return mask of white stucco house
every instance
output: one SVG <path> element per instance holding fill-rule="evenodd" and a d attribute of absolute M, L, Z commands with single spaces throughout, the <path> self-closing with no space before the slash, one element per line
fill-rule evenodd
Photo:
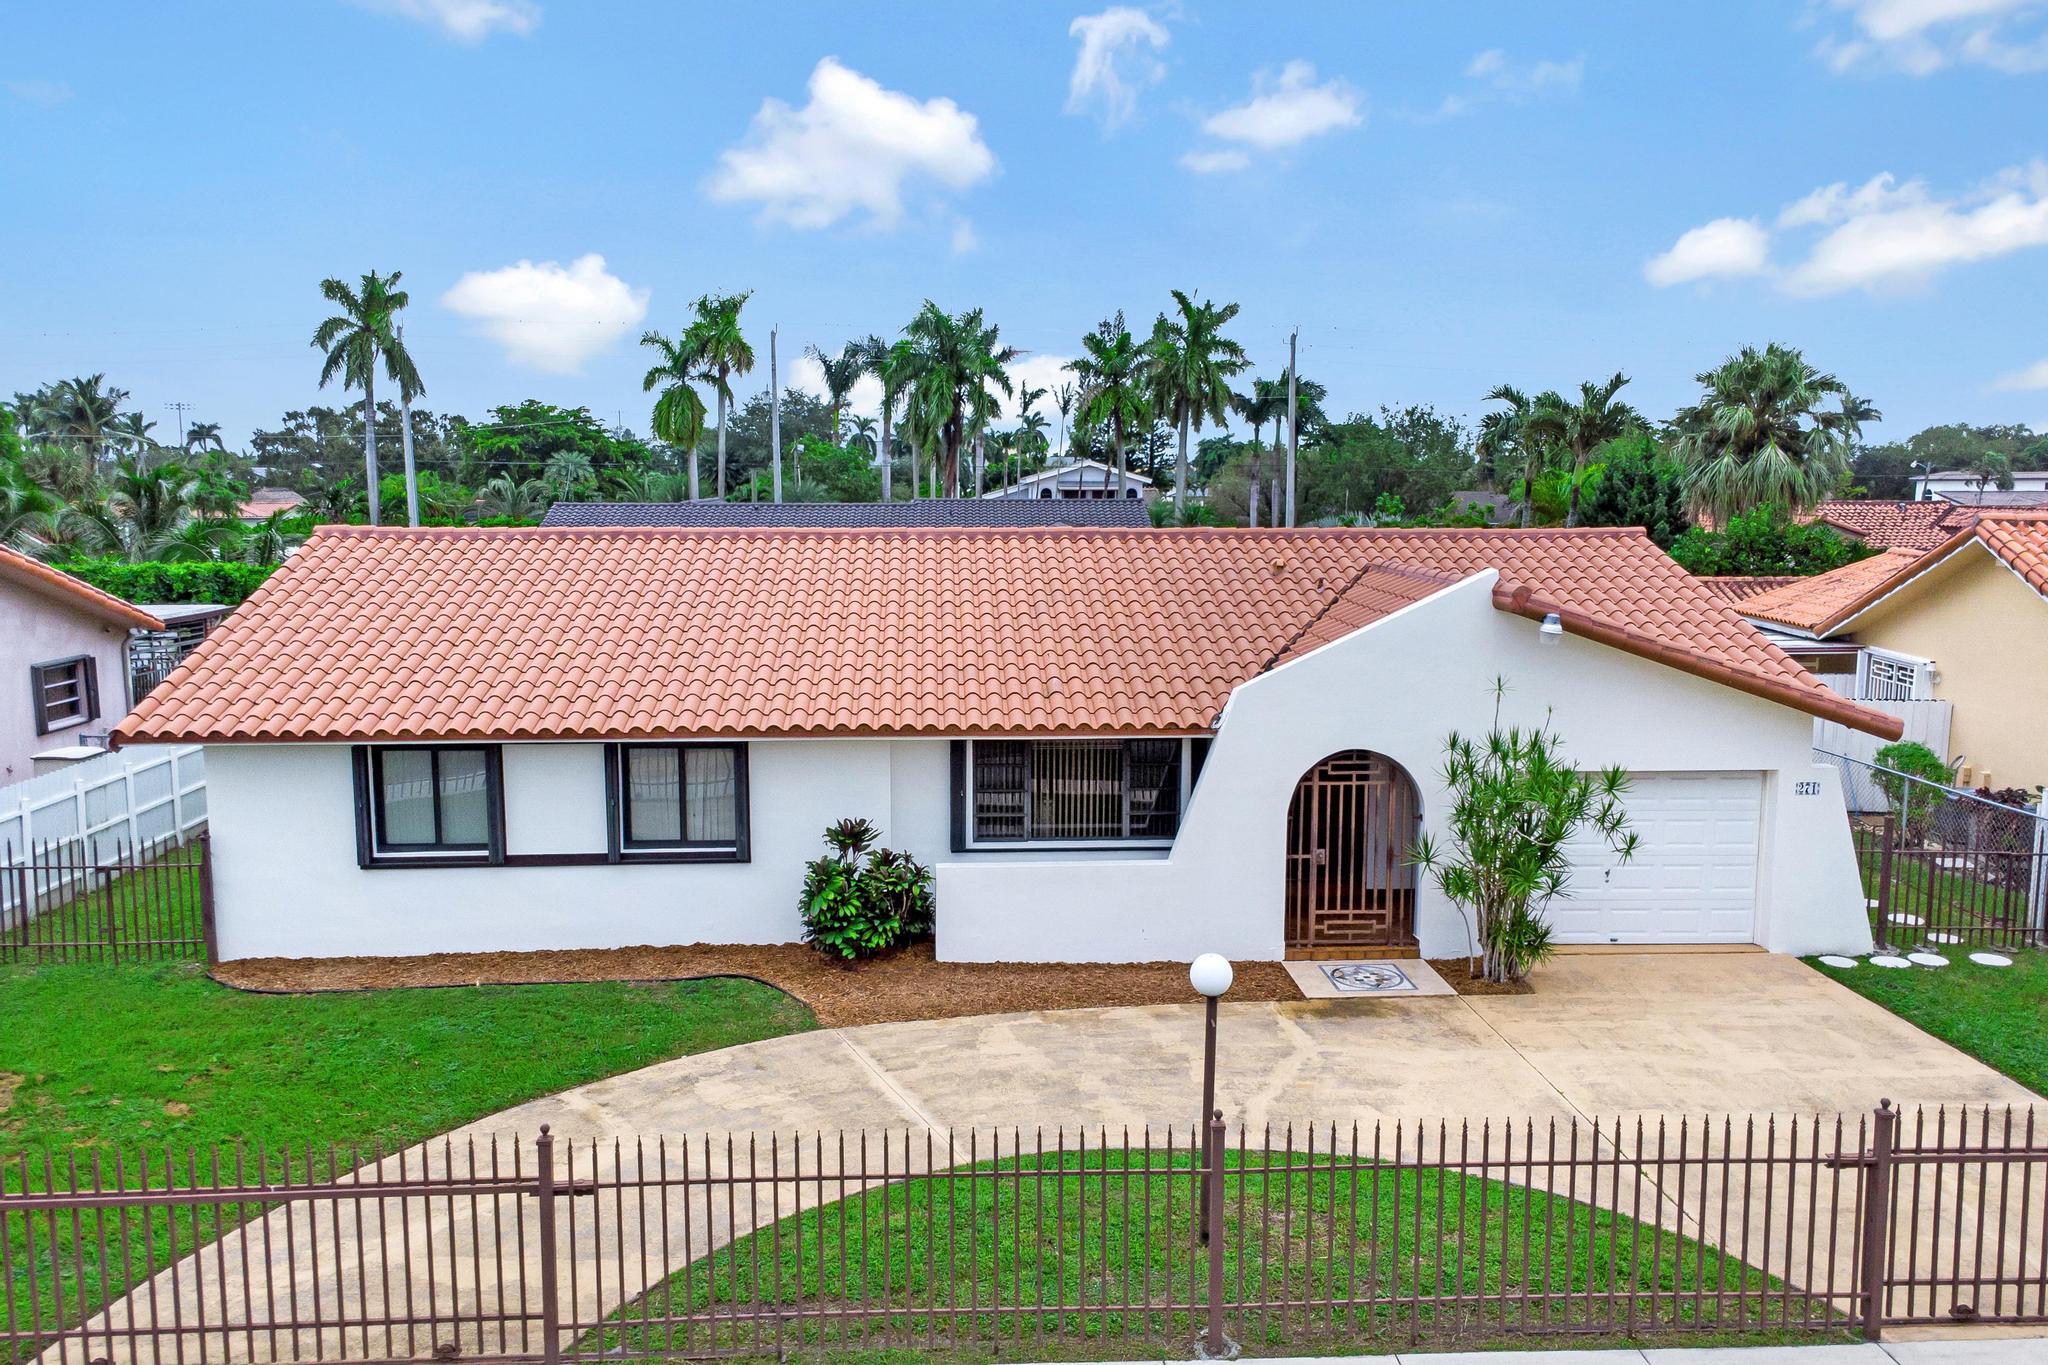
<path fill-rule="evenodd" d="M 1789 952 L 1868 950 L 1870 935 L 1835 771 L 1811 760 L 1813 716 L 1894 735 L 1899 722 L 1830 691 L 1633 530 L 323 529 L 122 724 L 115 741 L 205 744 L 222 955 L 302 957 L 795 940 L 802 872 L 827 823 L 857 815 L 936 869 L 939 956 L 959 960 L 1160 960 L 1212 950 L 1251 960 L 1312 953 L 1465 952 L 1462 918 L 1403 858 L 1417 832 L 1441 828 L 1440 756 L 1449 731 L 1475 732 L 1502 721 L 1556 726 L 1576 762 L 1627 767 L 1640 853 L 1628 866 L 1591 847 L 1553 918 L 1561 940 L 1585 943 L 1754 943 Z"/>
<path fill-rule="evenodd" d="M 1121 498 L 1149 502 L 1158 495 L 1153 480 L 1130 470 L 1125 470 L 1120 482 L 1115 468 L 1103 462 L 1085 458 L 1064 459 L 1035 473 L 1023 476 L 1014 482 L 981 494 L 982 498 L 996 500 L 1101 499 Z"/>

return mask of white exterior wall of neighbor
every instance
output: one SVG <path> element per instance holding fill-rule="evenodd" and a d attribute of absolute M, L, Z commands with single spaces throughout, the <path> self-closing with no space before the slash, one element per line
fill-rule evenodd
<path fill-rule="evenodd" d="M 1055 960 L 1082 942 L 1097 960 L 1179 960 L 1207 950 L 1247 960 L 1283 956 L 1285 821 L 1295 784 L 1321 758 L 1348 749 L 1374 750 L 1405 766 L 1420 790 L 1425 828 L 1441 836 L 1444 794 L 1436 779 L 1447 732 L 1482 733 L 1492 724 L 1495 676 L 1508 681 L 1502 721 L 1527 725 L 1551 716 L 1572 760 L 1587 767 L 1618 763 L 1639 774 L 1761 773 L 1756 942 L 1782 952 L 1869 951 L 1870 933 L 1836 774 L 1810 760 L 1811 719 L 1798 712 L 1574 636 L 1540 644 L 1536 623 L 1494 609 L 1488 571 L 1240 686 L 1230 699 L 1171 855 L 1155 861 L 1025 865 L 1001 859 L 943 862 L 938 869 L 938 956 L 948 960 Z M 1416 934 L 1425 956 L 1466 952 L 1467 932 L 1456 909 L 1424 877 L 1418 899 Z"/>
<path fill-rule="evenodd" d="M 1539 644 L 1536 624 L 1495 610 L 1486 573 L 1239 687 L 1230 702 L 1171 853 L 951 853 L 949 742 L 941 739 L 753 741 L 749 746 L 751 861 L 728 863 L 360 869 L 348 745 L 209 745 L 207 767 L 219 930 L 223 957 L 385 955 L 720 942 L 777 944 L 800 937 L 798 901 L 805 862 L 823 853 L 823 828 L 850 815 L 874 821 L 883 842 L 937 867 L 940 957 L 955 960 L 1163 960 L 1212 950 L 1248 960 L 1283 956 L 1285 815 L 1299 776 L 1331 752 L 1369 748 L 1400 762 L 1419 784 L 1427 827 L 1438 831 L 1443 795 L 1434 780 L 1446 731 L 1482 732 L 1492 721 L 1491 680 L 1508 678 L 1504 720 L 1533 724 L 1549 709 L 1574 761 L 1650 774 L 1760 773 L 1755 942 L 1784 952 L 1867 951 L 1869 931 L 1834 769 L 1812 766 L 1806 715 L 1583 640 Z M 507 855 L 603 853 L 607 838 L 601 744 L 505 744 L 502 748 Z M 1466 932 L 1456 911 L 1424 881 L 1416 932 L 1426 955 L 1464 952 Z"/>
<path fill-rule="evenodd" d="M 0 585 L 0 710 L 0 787 L 34 777 L 33 756 L 42 751 L 77 744 L 80 733 L 105 733 L 127 713 L 126 643 L 129 629 L 7 580 Z M 89 654 L 96 660 L 100 715 L 95 720 L 38 736 L 30 671 L 34 665 Z"/>

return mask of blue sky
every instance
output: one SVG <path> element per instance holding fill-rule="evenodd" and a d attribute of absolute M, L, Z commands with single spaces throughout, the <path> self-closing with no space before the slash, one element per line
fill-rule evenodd
<path fill-rule="evenodd" d="M 407 332 L 435 409 L 473 413 L 530 395 L 646 426 L 639 330 L 678 328 L 700 292 L 753 288 L 745 316 L 765 362 L 768 325 L 779 324 L 784 356 L 901 326 L 923 298 L 986 309 L 1042 381 L 1104 313 L 1122 307 L 1140 332 L 1178 286 L 1242 303 L 1238 332 L 1263 374 L 1280 371 L 1289 328 L 1300 327 L 1303 372 L 1326 383 L 1340 412 L 1423 401 L 1470 417 L 1494 383 L 1558 387 L 1624 369 L 1637 405 L 1660 416 L 1692 396 L 1692 375 L 1743 343 L 1793 342 L 1885 409 L 1881 437 L 1948 420 L 2048 422 L 2048 4 L 2032 0 L 1728 0 L 1717 3 L 1172 5 L 1143 8 L 1064 4 L 697 5 L 553 0 L 307 0 L 270 4 L 0 4 L 0 171 L 12 208 L 0 221 L 0 392 L 102 369 L 169 432 L 177 400 L 239 439 L 317 394 L 318 279 L 401 268 L 414 297 Z"/>

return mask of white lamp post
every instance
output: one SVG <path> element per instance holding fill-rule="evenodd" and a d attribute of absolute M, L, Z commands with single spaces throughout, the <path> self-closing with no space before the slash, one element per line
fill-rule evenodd
<path fill-rule="evenodd" d="M 1220 1146 L 1215 1139 L 1215 1125 L 1221 1116 L 1215 1105 L 1216 1064 L 1219 998 L 1231 987 L 1234 974 L 1230 962 L 1219 954 L 1205 952 L 1192 962 L 1189 973 L 1191 985 L 1206 1001 L 1203 1088 L 1200 1127 L 1203 1137 L 1203 1201 L 1200 1221 L 1202 1242 L 1209 1243 L 1212 1233 L 1212 1216 L 1221 1212 L 1211 1197 L 1221 1186 L 1211 1178 L 1218 1168 Z"/>

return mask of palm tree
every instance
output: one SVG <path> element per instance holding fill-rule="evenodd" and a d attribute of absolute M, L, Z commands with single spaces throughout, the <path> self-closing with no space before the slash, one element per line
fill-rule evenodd
<path fill-rule="evenodd" d="M 727 482 L 727 447 L 726 416 L 734 400 L 730 380 L 750 373 L 755 363 L 755 353 L 740 329 L 739 314 L 752 293 L 747 290 L 735 295 L 704 295 L 695 302 L 696 317 L 684 334 L 683 347 L 695 358 L 704 378 L 712 385 L 717 403 L 716 497 L 724 500 Z"/>
<path fill-rule="evenodd" d="M 40 555 L 50 546 L 52 533 L 63 505 L 60 500 L 35 482 L 25 470 L 10 462 L 0 465 L 0 544 L 25 554 Z"/>
<path fill-rule="evenodd" d="M 380 487 L 376 454 L 375 370 L 381 360 L 387 376 L 397 384 L 402 395 L 424 393 L 416 368 L 395 329 L 395 315 L 410 302 L 407 292 L 396 288 L 403 272 L 381 277 L 374 270 L 362 276 L 357 290 L 336 277 L 322 280 L 321 295 L 343 311 L 323 321 L 313 335 L 311 346 L 325 354 L 319 383 L 322 389 L 339 374 L 345 387 L 363 389 L 365 467 L 369 521 L 372 526 L 380 524 Z"/>
<path fill-rule="evenodd" d="M 1723 525 L 1735 515 L 1763 505 L 1781 502 L 1794 512 L 1809 510 L 1832 492 L 1849 463 L 1851 449 L 1864 423 L 1882 416 L 1832 375 L 1815 370 L 1797 349 L 1770 343 L 1761 351 L 1751 346 L 1696 378 L 1704 389 L 1699 401 L 1675 415 L 1676 453 L 1685 466 L 1688 504 L 1694 515 L 1712 518 Z"/>
<path fill-rule="evenodd" d="M 480 516 L 487 519 L 537 520 L 546 508 L 548 496 L 547 486 L 537 478 L 518 483 L 506 476 L 501 475 L 486 482 L 478 492 L 477 505 Z"/>
<path fill-rule="evenodd" d="M 297 539 L 286 531 L 284 522 L 291 513 L 282 508 L 271 513 L 262 520 L 249 527 L 242 541 L 241 556 L 245 561 L 260 565 L 280 564 Z"/>
<path fill-rule="evenodd" d="M 1150 424 L 1150 411 L 1145 392 L 1146 351 L 1135 342 L 1120 311 L 1083 338 L 1084 356 L 1068 364 L 1083 388 L 1078 399 L 1079 421 L 1104 429 L 1109 435 L 1117 477 L 1116 496 L 1123 497 L 1127 489 L 1123 446 L 1129 433 Z"/>
<path fill-rule="evenodd" d="M 940 437 L 943 483 L 947 496 L 960 497 L 960 453 L 971 429 L 969 423 L 983 424 L 996 410 L 995 392 L 1008 396 L 1014 388 L 1005 368 L 1017 358 L 1017 350 L 999 343 L 999 327 L 988 323 L 978 307 L 958 315 L 947 314 L 929 299 L 903 331 L 915 354 L 913 404 L 923 409 Z"/>
<path fill-rule="evenodd" d="M 841 417 L 852 389 L 867 367 L 863 343 L 849 341 L 836 359 L 814 345 L 807 347 L 805 354 L 819 365 L 827 392 L 830 409 L 834 444 L 843 444 Z"/>
<path fill-rule="evenodd" d="M 1060 430 L 1059 445 L 1062 452 L 1066 451 L 1068 438 L 1068 421 L 1077 401 L 1079 390 L 1074 382 L 1065 382 L 1055 387 L 1051 395 L 1056 409 L 1060 416 Z"/>
<path fill-rule="evenodd" d="M 29 397 L 20 416 L 30 433 L 47 442 L 82 449 L 96 465 L 107 458 L 121 440 L 117 430 L 122 420 L 121 407 L 130 399 L 129 391 L 106 385 L 104 372 L 60 381 Z"/>
<path fill-rule="evenodd" d="M 543 469 L 542 480 L 555 501 L 576 500 L 577 494 L 595 481 L 595 470 L 590 456 L 581 450 L 563 449 L 550 456 Z"/>
<path fill-rule="evenodd" d="M 875 418 L 862 414 L 852 418 L 848 425 L 847 445 L 865 449 L 873 459 L 878 453 L 877 423 Z"/>
<path fill-rule="evenodd" d="M 893 451 L 892 428 L 895 411 L 904 394 L 914 382 L 919 361 L 916 349 L 907 339 L 890 344 L 873 334 L 859 344 L 866 371 L 875 376 L 882 388 L 880 449 L 881 501 L 893 499 Z M 910 449 L 911 498 L 917 497 L 917 442 L 911 442 Z"/>
<path fill-rule="evenodd" d="M 1255 379 L 1248 393 L 1233 393 L 1231 402 L 1237 413 L 1253 426 L 1253 437 L 1248 486 L 1248 523 L 1252 528 L 1260 525 L 1259 513 L 1265 448 L 1261 439 L 1265 423 L 1273 422 L 1277 434 L 1286 409 L 1286 385 L 1284 380 Z"/>
<path fill-rule="evenodd" d="M 1485 401 L 1505 403 L 1507 408 L 1486 413 L 1480 420 L 1477 452 L 1497 480 L 1499 470 L 1511 462 L 1519 466 L 1522 474 L 1521 524 L 1526 530 L 1531 524 L 1536 482 L 1542 472 L 1546 456 L 1546 446 L 1528 432 L 1526 423 L 1536 404 L 1513 385 L 1502 384 L 1487 393 Z M 1546 404 L 1562 404 L 1562 400 L 1552 392 L 1538 396 Z"/>
<path fill-rule="evenodd" d="M 1036 456 L 1041 463 L 1049 444 L 1046 434 L 1050 422 L 1042 413 L 1027 410 L 1021 414 L 1015 438 L 1014 446 L 1019 456 L 1019 477 L 1028 472 L 1035 472 L 1036 465 L 1028 471 L 1024 466 L 1024 462 Z"/>
<path fill-rule="evenodd" d="M 688 498 L 694 502 L 700 497 L 697 449 L 705 429 L 706 406 L 693 385 L 705 375 L 700 357 L 690 349 L 691 334 L 685 333 L 681 341 L 672 341 L 653 330 L 644 331 L 639 344 L 657 351 L 661 357 L 643 376 L 643 392 L 660 391 L 649 420 L 653 436 L 685 454 L 688 462 Z"/>
<path fill-rule="evenodd" d="M 186 431 L 183 449 L 189 454 L 197 450 L 210 446 L 217 451 L 226 452 L 220 424 L 211 422 L 193 423 Z"/>
<path fill-rule="evenodd" d="M 1585 463 L 1592 452 L 1608 441 L 1644 426 L 1642 417 L 1630 405 L 1614 401 L 1617 394 L 1630 380 L 1619 371 L 1603 383 L 1582 382 L 1579 398 L 1575 403 L 1551 392 L 1541 395 L 1521 422 L 1526 438 L 1569 452 L 1572 472 L 1566 527 L 1577 527 Z"/>
<path fill-rule="evenodd" d="M 1231 396 L 1226 380 L 1251 364 L 1240 343 L 1223 336 L 1220 329 L 1238 314 L 1239 304 L 1216 305 L 1194 301 L 1187 292 L 1172 290 L 1178 317 L 1159 316 L 1148 344 L 1148 377 L 1154 409 L 1178 429 L 1178 449 L 1173 507 L 1177 518 L 1184 509 L 1189 473 L 1188 449 L 1191 428 L 1200 431 L 1206 419 L 1222 425 Z"/>

